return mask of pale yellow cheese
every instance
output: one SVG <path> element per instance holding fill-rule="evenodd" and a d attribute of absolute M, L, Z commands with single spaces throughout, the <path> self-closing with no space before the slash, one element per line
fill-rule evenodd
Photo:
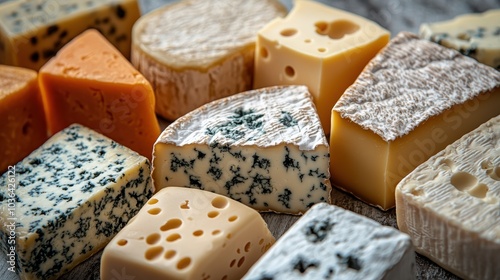
<path fill-rule="evenodd" d="M 275 85 L 306 85 L 313 96 L 324 131 L 328 134 L 330 127 L 330 117 L 331 109 L 348 86 L 350 86 L 369 61 L 389 40 L 390 33 L 373 22 L 353 14 L 311 1 L 295 1 L 295 6 L 286 18 L 275 19 L 258 32 L 256 49 L 254 87 L 258 88 Z"/>
<path fill-rule="evenodd" d="M 273 244 L 275 240 L 261 216 L 255 210 L 227 197 L 206 191 L 188 188 L 174 187 L 167 187 L 156 193 L 133 219 L 106 247 L 101 258 L 101 280 L 108 280 L 120 276 L 135 277 L 135 279 L 240 279 L 257 259 Z"/>
<path fill-rule="evenodd" d="M 384 209 L 392 208 L 395 203 L 394 191 L 397 183 L 417 166 L 454 141 L 492 117 L 500 114 L 500 73 L 491 68 L 462 55 L 458 52 L 421 39 L 411 33 L 401 33 L 388 44 L 369 64 L 353 85 L 349 87 L 332 110 L 332 122 L 330 138 L 331 170 L 332 183 L 369 203 Z"/>

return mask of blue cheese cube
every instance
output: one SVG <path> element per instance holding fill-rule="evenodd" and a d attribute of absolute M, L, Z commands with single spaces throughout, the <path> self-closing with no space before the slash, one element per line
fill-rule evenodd
<path fill-rule="evenodd" d="M 8 256 L 15 251 L 14 263 L 22 279 L 55 279 L 104 247 L 126 224 L 140 209 L 153 194 L 154 190 L 150 177 L 150 164 L 148 159 L 81 125 L 72 125 L 55 135 L 39 148 L 0 177 L 0 222 L 0 250 Z"/>
<path fill-rule="evenodd" d="M 247 280 L 268 279 L 278 280 L 305 279 L 411 279 L 415 279 L 415 256 L 412 244 L 409 236 L 390 227 L 382 226 L 373 220 L 335 206 L 321 203 L 314 206 L 285 233 L 271 248 L 249 271 L 243 279 Z"/>

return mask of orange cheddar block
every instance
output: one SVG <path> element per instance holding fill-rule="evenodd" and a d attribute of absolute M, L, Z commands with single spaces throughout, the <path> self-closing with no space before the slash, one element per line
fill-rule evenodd
<path fill-rule="evenodd" d="M 153 145 L 160 133 L 159 125 L 154 112 L 155 103 L 153 90 L 149 83 L 122 55 L 117 49 L 113 46 L 97 30 L 89 29 L 71 41 L 40 69 L 40 84 L 47 113 L 48 125 L 50 133 L 55 133 L 74 123 L 79 123 L 107 136 L 117 142 L 132 149 L 146 157 L 151 158 Z"/>
<path fill-rule="evenodd" d="M 9 166 L 17 163 L 46 141 L 48 137 L 45 117 L 42 100 L 37 80 L 37 73 L 32 70 L 9 66 L 0 65 L 0 170 L 0 174 L 7 170 Z"/>

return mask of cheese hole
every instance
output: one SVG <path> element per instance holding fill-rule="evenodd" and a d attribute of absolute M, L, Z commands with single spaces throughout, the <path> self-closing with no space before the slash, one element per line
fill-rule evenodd
<path fill-rule="evenodd" d="M 239 248 L 237 250 L 237 254 L 240 254 L 241 252 Z"/>
<path fill-rule="evenodd" d="M 248 242 L 246 243 L 244 248 L 245 252 L 249 252 L 251 247 L 251 242 Z"/>
<path fill-rule="evenodd" d="M 211 211 L 208 213 L 208 217 L 210 218 L 214 218 L 218 216 L 219 214 L 219 212 L 217 211 Z"/>
<path fill-rule="evenodd" d="M 315 23 L 316 32 L 321 35 L 325 35 L 332 39 L 340 39 L 347 35 L 352 34 L 356 32 L 360 29 L 359 25 L 347 20 L 339 20 L 328 23 L 323 21 Z"/>
<path fill-rule="evenodd" d="M 286 66 L 285 69 L 285 73 L 287 77 L 292 78 L 295 76 L 295 72 L 294 68 L 290 66 Z"/>
<path fill-rule="evenodd" d="M 31 126 L 30 123 L 27 122 L 23 125 L 22 130 L 23 135 L 27 135 L 29 131 Z"/>
<path fill-rule="evenodd" d="M 230 222 L 233 222 L 237 220 L 238 218 L 238 216 L 232 216 L 228 218 L 229 223 Z"/>
<path fill-rule="evenodd" d="M 454 174 L 453 174 L 450 181 L 453 186 L 460 191 L 464 191 L 476 185 L 478 181 L 476 177 L 466 172 L 458 172 Z"/>
<path fill-rule="evenodd" d="M 152 234 L 150 234 L 146 239 L 146 243 L 150 245 L 152 245 L 158 242 L 160 239 L 161 238 L 160 234 L 156 233 Z"/>
<path fill-rule="evenodd" d="M 225 208 L 228 204 L 228 200 L 226 198 L 222 197 L 217 197 L 212 200 L 212 206 L 216 208 L 221 209 Z"/>
<path fill-rule="evenodd" d="M 306 43 L 310 43 L 313 41 L 310 39 L 305 39 L 304 42 Z"/>
<path fill-rule="evenodd" d="M 129 242 L 127 240 L 123 239 L 119 240 L 118 239 L 117 243 L 119 246 L 123 246 L 127 244 Z"/>
<path fill-rule="evenodd" d="M 232 268 L 235 264 L 236 263 L 236 259 L 233 259 L 230 264 L 229 266 Z"/>
<path fill-rule="evenodd" d="M 226 280 L 229 278 L 227 277 L 229 276 L 225 275 L 220 279 L 222 280 Z"/>
<path fill-rule="evenodd" d="M 228 238 L 226 239 L 231 239 L 232 235 L 230 232 L 229 235 L 228 233 L 226 237 Z"/>
<path fill-rule="evenodd" d="M 415 188 L 411 190 L 411 194 L 415 196 L 421 196 L 423 193 L 422 189 L 419 189 Z"/>
<path fill-rule="evenodd" d="M 287 28 L 289 29 L 285 29 L 280 32 L 281 35 L 285 37 L 289 37 L 295 35 L 297 32 L 297 30 L 293 28 Z"/>
<path fill-rule="evenodd" d="M 477 198 L 484 198 L 489 189 L 488 188 L 485 184 L 480 184 L 467 192 L 469 193 L 469 194 Z"/>
<path fill-rule="evenodd" d="M 197 230 L 193 232 L 194 237 L 195 236 L 199 236 L 203 235 L 203 231 L 201 230 Z"/>
<path fill-rule="evenodd" d="M 179 262 L 177 264 L 177 269 L 181 270 L 186 268 L 190 265 L 191 261 L 191 258 L 187 257 L 180 259 Z"/>
<path fill-rule="evenodd" d="M 262 245 L 264 241 L 264 239 L 260 239 L 259 241 L 259 245 Z"/>
<path fill-rule="evenodd" d="M 444 168 L 448 170 L 453 171 L 455 170 L 455 165 L 453 161 L 449 159 L 445 159 L 443 160 L 442 160 L 440 164 L 442 164 Z"/>
<path fill-rule="evenodd" d="M 173 229 L 179 228 L 182 224 L 182 221 L 179 219 L 174 218 L 169 220 L 162 226 L 160 228 L 161 231 L 167 231 Z"/>
<path fill-rule="evenodd" d="M 158 199 L 154 198 L 153 198 L 149 200 L 148 203 L 149 205 L 153 205 L 157 203 L 158 201 Z"/>
<path fill-rule="evenodd" d="M 180 208 L 183 209 L 190 209 L 189 205 L 189 201 L 187 200 L 182 204 L 181 204 Z"/>
<path fill-rule="evenodd" d="M 245 260 L 245 257 L 244 256 L 240 258 L 237 264 L 237 266 L 238 268 L 242 266 Z"/>
<path fill-rule="evenodd" d="M 177 240 L 181 239 L 181 235 L 180 235 L 176 233 L 169 235 L 166 240 L 169 242 L 173 242 Z"/>
<path fill-rule="evenodd" d="M 159 208 L 154 208 L 149 210 L 148 209 L 148 213 L 152 215 L 156 215 L 160 213 L 161 211 L 161 209 Z"/>
<path fill-rule="evenodd" d="M 153 247 L 147 250 L 145 254 L 145 258 L 148 260 L 152 260 L 155 259 L 161 255 L 163 251 L 163 247 L 159 246 L 155 246 L 157 247 Z"/>
<path fill-rule="evenodd" d="M 482 164 L 480 164 L 482 169 L 487 170 L 492 169 L 493 165 L 491 161 L 489 160 L 485 160 L 480 163 Z"/>
<path fill-rule="evenodd" d="M 487 173 L 493 180 L 500 181 L 500 166 L 495 167 L 497 168 L 493 168 L 493 167 L 488 171 L 487 172 Z"/>
<path fill-rule="evenodd" d="M 217 235 L 221 233 L 221 231 L 219 230 L 214 230 L 212 233 L 212 235 Z"/>
<path fill-rule="evenodd" d="M 260 54 L 263 59 L 264 57 L 264 59 L 269 57 L 269 53 L 267 49 L 268 48 L 262 47 L 260 49 Z"/>
<path fill-rule="evenodd" d="M 168 260 L 168 259 L 172 259 L 176 254 L 176 251 L 174 250 L 169 250 L 165 253 L 164 258 Z"/>
<path fill-rule="evenodd" d="M 324 52 L 327 50 L 324 48 L 318 48 L 318 51 L 320 52 Z"/>

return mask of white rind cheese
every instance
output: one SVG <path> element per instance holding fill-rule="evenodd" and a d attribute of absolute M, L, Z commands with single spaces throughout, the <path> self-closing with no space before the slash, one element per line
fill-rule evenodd
<path fill-rule="evenodd" d="M 490 10 L 481 14 L 469 14 L 459 16 L 451 20 L 440 22 L 422 24 L 420 27 L 420 37 L 458 51 L 500 71 L 500 8 L 494 10 Z"/>
<path fill-rule="evenodd" d="M 271 248 L 249 271 L 243 279 L 248 280 L 259 280 L 270 279 L 274 280 L 307 279 L 415 279 L 415 255 L 409 236 L 400 232 L 393 228 L 381 225 L 370 219 L 335 206 L 321 203 L 314 206 L 287 231 Z"/>
<path fill-rule="evenodd" d="M 452 144 L 418 167 L 398 184 L 396 191 L 396 202 L 397 220 L 399 228 L 410 235 L 418 252 L 430 258 L 444 268 L 466 279 L 497 279 L 500 275 L 500 204 L 500 116 L 497 116 Z"/>
<path fill-rule="evenodd" d="M 156 142 L 153 151 L 153 180 L 157 189 L 172 186 L 192 187 L 211 191 L 225 195 L 261 211 L 273 211 L 291 213 L 303 213 L 316 202 L 330 202 L 329 161 L 328 144 L 310 95 L 305 86 L 289 86 L 285 87 L 273 87 L 242 93 L 207 104 L 177 120 L 165 129 Z"/>
<path fill-rule="evenodd" d="M 185 0 L 158 9 L 141 17 L 134 26 L 132 45 L 132 64 L 151 82 L 156 94 L 156 112 L 167 120 L 174 120 L 204 104 L 214 100 L 247 90 L 252 89 L 255 40 L 258 30 L 271 20 L 286 13 L 286 9 L 277 0 L 257 0 L 253 1 L 237 0 Z"/>
<path fill-rule="evenodd" d="M 21 279 L 55 279 L 104 247 L 113 237 L 134 216 L 154 192 L 150 176 L 150 164 L 146 158 L 89 129 L 79 125 L 72 125 L 52 137 L 43 145 L 15 166 L 15 181 L 8 172 L 0 176 L 0 202 L 0 250 L 9 257 L 10 252 L 15 251 L 15 264 Z"/>

